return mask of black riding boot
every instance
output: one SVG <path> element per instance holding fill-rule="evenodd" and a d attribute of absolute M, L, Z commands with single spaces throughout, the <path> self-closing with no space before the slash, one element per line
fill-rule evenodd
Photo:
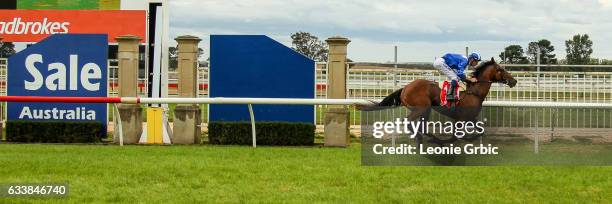
<path fill-rule="evenodd" d="M 448 102 L 455 102 L 456 100 L 456 96 L 455 94 L 456 90 L 456 86 L 451 85 L 449 90 L 448 90 L 446 94 L 446 98 Z"/>

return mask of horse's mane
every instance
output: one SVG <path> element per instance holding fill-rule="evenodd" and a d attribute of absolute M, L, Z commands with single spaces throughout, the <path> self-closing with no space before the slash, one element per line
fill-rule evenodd
<path fill-rule="evenodd" d="M 478 77 L 485 71 L 487 67 L 495 64 L 495 61 L 487 61 L 482 63 L 478 65 L 477 65 L 474 72 L 472 72 L 472 76 L 474 77 Z"/>

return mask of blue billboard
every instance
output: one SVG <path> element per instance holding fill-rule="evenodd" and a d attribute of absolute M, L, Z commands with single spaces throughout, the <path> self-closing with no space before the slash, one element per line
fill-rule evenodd
<path fill-rule="evenodd" d="M 210 97 L 237 97 L 260 98 L 315 98 L 315 61 L 264 35 L 211 35 L 210 44 L 210 83 L 209 92 Z M 314 123 L 314 105 L 254 105 L 253 108 L 256 121 L 278 121 Z M 211 104 L 209 111 L 209 121 L 250 121 L 247 105 L 233 105 Z"/>
<path fill-rule="evenodd" d="M 107 67 L 108 49 L 107 34 L 55 34 L 15 54 L 8 59 L 8 87 L 7 96 L 53 96 L 76 97 L 107 97 Z M 100 122 L 106 126 L 107 114 L 107 104 L 46 103 L 31 103 L 9 102 L 7 112 L 8 120 L 57 121 L 84 122 Z"/>

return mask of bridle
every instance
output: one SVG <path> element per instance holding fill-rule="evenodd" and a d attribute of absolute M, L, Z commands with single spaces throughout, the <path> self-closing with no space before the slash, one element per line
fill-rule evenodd
<path fill-rule="evenodd" d="M 506 85 L 509 85 L 510 82 L 509 79 L 508 79 L 502 75 L 501 78 L 502 79 L 498 82 Z M 508 72 L 500 66 L 498 66 L 497 68 L 496 66 L 496 71 L 499 72 Z"/>
<path fill-rule="evenodd" d="M 476 82 L 469 82 L 472 83 L 500 83 L 508 85 L 509 81 L 509 79 L 506 79 L 502 74 L 502 79 L 499 81 L 493 81 L 489 80 L 485 81 L 480 81 L 480 80 Z M 496 66 L 496 70 L 497 72 L 504 71 L 506 70 L 502 68 L 498 66 L 497 68 Z"/>
<path fill-rule="evenodd" d="M 490 83 L 488 84 L 497 83 L 501 83 L 507 85 L 509 85 L 510 81 L 502 75 L 502 79 L 499 81 L 490 81 L 492 80 L 483 81 L 471 82 L 469 82 L 474 84 L 481 83 Z M 481 100 L 485 100 L 484 99 L 481 94 L 477 91 L 470 90 L 466 90 L 465 94 L 468 95 L 473 95 L 479 98 L 481 98 Z M 497 72 L 504 71 L 506 71 L 500 66 L 496 66 L 498 67 L 495 67 Z"/>

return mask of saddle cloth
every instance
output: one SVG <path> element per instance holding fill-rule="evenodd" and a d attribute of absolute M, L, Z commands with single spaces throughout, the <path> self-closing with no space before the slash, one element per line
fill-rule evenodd
<path fill-rule="evenodd" d="M 442 84 L 441 90 L 440 97 L 441 106 L 445 106 L 448 108 L 455 105 L 459 102 L 460 98 L 459 98 L 461 87 L 462 86 L 457 87 L 455 95 L 455 102 L 448 102 L 446 96 L 451 87 L 451 83 L 448 81 L 444 81 Z"/>

